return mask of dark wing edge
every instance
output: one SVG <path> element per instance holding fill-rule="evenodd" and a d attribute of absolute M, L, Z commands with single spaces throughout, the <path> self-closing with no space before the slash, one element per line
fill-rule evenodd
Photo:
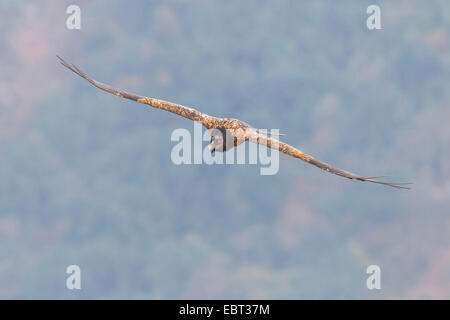
<path fill-rule="evenodd" d="M 375 180 L 377 179 L 384 178 L 388 176 L 360 176 L 355 174 L 332 166 L 324 162 L 318 160 L 312 157 L 308 160 L 304 160 L 307 162 L 325 171 L 350 179 L 354 179 L 359 181 L 368 182 L 385 185 L 399 189 L 412 189 L 409 187 L 404 186 L 409 185 L 413 183 L 393 182 Z"/>
<path fill-rule="evenodd" d="M 97 81 L 89 77 L 76 66 L 74 64 L 70 64 L 60 57 L 61 56 L 56 55 L 58 59 L 59 59 L 61 64 L 79 76 L 87 80 L 88 81 L 94 86 L 102 90 L 115 95 L 121 97 L 135 101 L 145 98 L 145 97 L 130 93 L 120 90 L 114 88 L 106 84 Z"/>
<path fill-rule="evenodd" d="M 62 65 L 70 70 L 79 76 L 87 80 L 94 86 L 102 90 L 120 97 L 132 100 L 141 103 L 176 114 L 194 121 L 200 121 L 204 120 L 208 116 L 192 108 L 185 106 L 162 100 L 138 95 L 121 90 L 116 89 L 108 85 L 95 80 L 89 77 L 76 66 L 74 64 L 70 64 L 60 57 L 61 56 L 56 55 Z"/>
<path fill-rule="evenodd" d="M 269 137 L 253 130 L 249 130 L 247 133 L 247 139 L 252 142 L 264 145 L 271 148 L 276 149 L 290 156 L 300 159 L 325 171 L 339 176 L 364 182 L 369 182 L 388 186 L 399 189 L 412 189 L 406 185 L 409 185 L 413 183 L 410 183 L 382 181 L 376 179 L 387 177 L 385 176 L 361 176 L 332 166 L 327 163 L 320 161 L 298 149 L 288 144 Z"/>

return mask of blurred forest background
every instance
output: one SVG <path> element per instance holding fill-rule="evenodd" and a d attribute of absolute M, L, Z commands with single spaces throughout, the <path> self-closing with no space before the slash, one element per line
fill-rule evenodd
<path fill-rule="evenodd" d="M 0 10 L 0 298 L 150 298 L 246 298 L 329 299 L 450 298 L 450 37 L 450 1 L 208 1 L 22 1 L 2 0 Z M 101 92 L 59 65 L 56 54 L 74 63 L 92 77 L 122 89 L 191 106 L 212 115 L 235 117 L 261 128 L 278 128 L 286 134 L 283 140 L 331 164 L 364 175 L 390 174 L 392 180 L 415 182 L 411 192 L 339 178 L 285 155 L 280 155 L 280 172 L 273 176 L 261 176 L 257 165 L 174 165 L 170 159 L 172 130 L 179 128 L 193 129 L 192 121 Z M 66 267 L 74 263 L 82 267 L 82 290 L 66 290 Z M 382 290 L 366 289 L 366 268 L 373 263 L 382 267 Z M 75 3 L 81 7 L 81 30 L 66 29 L 66 6 Z M 380 4 L 382 30 L 368 31 L 366 8 L 372 4 Z"/>

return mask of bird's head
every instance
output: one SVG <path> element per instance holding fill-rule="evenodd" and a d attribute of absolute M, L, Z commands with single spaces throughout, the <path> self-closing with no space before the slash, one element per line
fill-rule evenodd
<path fill-rule="evenodd" d="M 214 128 L 215 129 L 210 130 L 211 138 L 211 142 L 208 147 L 209 150 L 212 154 L 216 151 L 223 152 L 228 150 L 234 147 L 234 137 L 230 130 L 222 129 L 223 128 L 218 129 Z"/>

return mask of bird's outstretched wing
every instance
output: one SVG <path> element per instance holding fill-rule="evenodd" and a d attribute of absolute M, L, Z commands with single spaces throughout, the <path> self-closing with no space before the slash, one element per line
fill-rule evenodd
<path fill-rule="evenodd" d="M 116 89 L 110 86 L 97 81 L 89 77 L 77 67 L 73 64 L 69 64 L 64 60 L 61 57 L 57 56 L 63 66 L 64 66 L 89 82 L 96 87 L 100 89 L 120 97 L 128 99 L 152 106 L 153 107 L 174 113 L 194 121 L 202 121 L 209 116 L 192 108 L 170 102 L 162 100 L 138 95 L 126 92 L 126 91 Z"/>
<path fill-rule="evenodd" d="M 386 185 L 392 187 L 400 189 L 411 189 L 405 185 L 412 184 L 410 183 L 402 183 L 388 182 L 377 180 L 386 176 L 361 176 L 332 166 L 324 162 L 318 160 L 296 148 L 290 145 L 277 140 L 260 133 L 255 130 L 249 129 L 246 134 L 246 139 L 251 142 L 263 145 L 280 151 L 286 154 L 304 161 L 310 164 L 314 165 L 323 170 L 346 178 Z"/>

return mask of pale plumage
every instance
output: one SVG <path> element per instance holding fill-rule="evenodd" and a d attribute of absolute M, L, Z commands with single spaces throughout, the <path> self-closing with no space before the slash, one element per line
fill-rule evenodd
<path fill-rule="evenodd" d="M 110 86 L 97 81 L 89 77 L 73 64 L 68 63 L 58 56 L 61 64 L 88 81 L 96 87 L 117 96 L 135 101 L 160 109 L 174 113 L 191 120 L 201 122 L 211 133 L 211 143 L 209 147 L 210 151 L 225 151 L 242 143 L 248 141 L 266 146 L 272 148 L 316 166 L 323 170 L 346 178 L 386 185 L 396 188 L 409 189 L 406 185 L 410 183 L 395 183 L 375 180 L 383 176 L 376 176 L 372 177 L 362 176 L 334 167 L 324 162 L 317 160 L 311 156 L 292 146 L 270 137 L 268 133 L 264 133 L 257 129 L 240 120 L 231 118 L 220 118 L 211 116 L 189 107 L 158 99 L 137 95 L 113 88 Z"/>

